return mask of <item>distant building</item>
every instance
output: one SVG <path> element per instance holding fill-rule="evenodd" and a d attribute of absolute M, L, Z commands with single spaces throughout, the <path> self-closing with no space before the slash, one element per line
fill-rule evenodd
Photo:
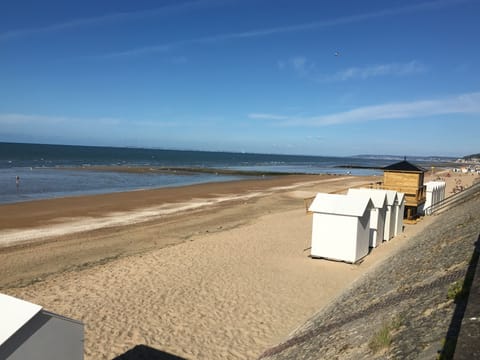
<path fill-rule="evenodd" d="M 405 195 L 405 205 L 404 218 L 411 219 L 415 218 L 419 212 L 419 207 L 422 207 L 426 200 L 426 187 L 424 184 L 424 174 L 426 170 L 411 163 L 405 160 L 400 162 L 393 164 L 383 168 L 384 174 L 384 179 L 382 187 L 387 190 L 392 190 L 406 194 Z"/>

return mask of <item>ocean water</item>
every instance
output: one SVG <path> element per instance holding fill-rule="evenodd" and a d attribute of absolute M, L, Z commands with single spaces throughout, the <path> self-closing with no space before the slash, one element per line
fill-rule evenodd
<path fill-rule="evenodd" d="M 243 171 L 320 174 L 324 173 L 362 175 L 381 175 L 383 172 L 367 167 L 381 167 L 393 162 L 392 159 L 362 158 L 252 154 L 221 152 L 187 151 L 148 149 L 28 144 L 0 143 L 0 203 L 9 203 L 49 198 L 154 188 L 179 186 L 209 182 L 227 181 L 245 178 L 245 173 L 224 175 L 212 173 L 192 173 L 186 174 L 164 173 L 133 173 L 106 171 L 85 170 L 79 171 L 73 168 L 95 166 L 127 166 L 225 169 Z M 350 169 L 338 167 L 346 165 L 360 166 L 368 168 L 354 168 Z M 21 180 L 16 183 L 17 175 Z"/>

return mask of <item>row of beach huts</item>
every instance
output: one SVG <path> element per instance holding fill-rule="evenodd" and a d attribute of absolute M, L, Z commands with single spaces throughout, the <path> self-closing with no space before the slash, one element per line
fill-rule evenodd
<path fill-rule="evenodd" d="M 372 248 L 379 246 L 383 241 L 388 241 L 403 231 L 404 197 L 403 193 L 391 190 L 371 189 L 349 189 L 346 195 L 320 193 L 316 195 L 308 210 L 313 213 L 311 249 L 311 256 L 315 258 L 323 258 L 354 263 L 366 256 Z"/>
<path fill-rule="evenodd" d="M 316 258 L 322 258 L 353 263 L 357 262 L 368 254 L 371 248 L 378 247 L 383 241 L 388 241 L 403 232 L 403 220 L 405 216 L 405 194 L 399 191 L 367 188 L 352 188 L 345 194 L 336 194 L 318 193 L 313 200 L 308 209 L 313 215 L 311 246 L 311 257 Z M 425 184 L 426 191 L 425 200 L 418 212 L 430 215 L 434 210 L 436 205 L 445 199 L 445 181 L 432 181 Z"/>

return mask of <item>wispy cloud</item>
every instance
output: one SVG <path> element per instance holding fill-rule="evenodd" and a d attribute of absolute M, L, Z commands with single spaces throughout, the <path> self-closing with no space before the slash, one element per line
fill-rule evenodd
<path fill-rule="evenodd" d="M 472 0 L 441 0 L 428 2 L 412 5 L 387 9 L 365 13 L 306 23 L 260 29 L 256 29 L 248 31 L 221 34 L 162 44 L 158 44 L 141 48 L 140 50 L 135 48 L 113 53 L 106 55 L 111 57 L 128 56 L 141 54 L 156 53 L 165 47 L 170 48 L 188 44 L 203 43 L 212 43 L 220 41 L 263 37 L 278 34 L 312 30 L 325 27 L 329 27 L 365 21 L 389 16 L 415 12 L 434 10 L 470 1 Z"/>
<path fill-rule="evenodd" d="M 453 114 L 480 115 L 480 92 L 470 93 L 441 98 L 408 102 L 389 103 L 362 107 L 343 112 L 310 117 L 297 117 L 277 115 L 277 119 L 269 118 L 272 120 L 280 120 L 276 124 L 286 126 L 325 126 L 349 123 L 367 122 L 378 120 L 420 118 L 443 115 Z"/>
<path fill-rule="evenodd" d="M 352 67 L 345 69 L 333 74 L 321 74 L 315 62 L 303 56 L 297 56 L 290 59 L 278 61 L 278 67 L 280 70 L 291 69 L 300 77 L 307 78 L 313 81 L 324 82 L 336 82 L 359 79 L 363 80 L 374 77 L 387 76 L 402 76 L 425 72 L 428 70 L 426 66 L 417 60 L 413 60 L 405 63 L 396 63 L 377 64 L 361 67 Z"/>
<path fill-rule="evenodd" d="M 287 69 L 291 69 L 301 77 L 307 77 L 316 76 L 317 71 L 316 64 L 312 61 L 303 56 L 296 56 L 286 60 L 282 60 L 278 61 L 278 68 L 281 70 Z"/>
<path fill-rule="evenodd" d="M 352 79 L 367 79 L 372 77 L 387 76 L 389 75 L 394 76 L 402 76 L 425 72 L 428 68 L 418 61 L 414 60 L 406 63 L 397 63 L 379 64 L 363 67 L 351 67 L 331 75 L 324 76 L 319 79 L 322 81 L 344 81 Z"/>
<path fill-rule="evenodd" d="M 98 117 L 90 118 L 63 116 L 55 116 L 32 114 L 10 113 L 0 113 L 0 127 L 16 129 L 45 129 L 48 133 L 52 130 L 51 126 L 57 126 L 63 129 L 68 128 L 68 130 L 74 132 L 78 129 L 94 129 L 104 128 L 123 127 L 127 128 L 131 126 L 132 122 L 126 119 L 111 117 Z M 134 122 L 135 126 L 156 127 L 163 127 L 178 126 L 177 122 L 172 122 L 145 120 L 139 120 Z"/>
<path fill-rule="evenodd" d="M 252 113 L 248 114 L 248 116 L 250 119 L 257 119 L 276 120 L 285 120 L 289 118 L 286 116 L 273 114 L 261 113 Z"/>
<path fill-rule="evenodd" d="M 315 141 L 316 142 L 323 142 L 327 139 L 323 136 L 307 136 L 306 139 L 309 142 Z"/>
<path fill-rule="evenodd" d="M 94 16 L 86 18 L 73 19 L 69 21 L 52 24 L 41 27 L 33 28 L 15 29 L 0 33 L 0 41 L 45 33 L 55 32 L 70 29 L 101 25 L 115 22 L 136 20 L 151 17 L 171 15 L 179 13 L 209 6 L 221 3 L 217 0 L 197 0 L 181 3 L 177 3 L 156 8 L 150 9 L 126 12 L 117 12 L 98 16 Z"/>

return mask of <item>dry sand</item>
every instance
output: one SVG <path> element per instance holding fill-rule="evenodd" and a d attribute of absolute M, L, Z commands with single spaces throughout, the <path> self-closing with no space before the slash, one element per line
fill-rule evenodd
<path fill-rule="evenodd" d="M 14 244 L 0 249 L 0 268 L 4 292 L 41 305 L 48 310 L 83 321 L 85 325 L 85 359 L 112 359 L 141 344 L 188 359 L 255 359 L 266 348 L 277 343 L 361 276 L 405 245 L 411 235 L 433 220 L 427 217 L 417 225 L 407 226 L 405 233 L 375 249 L 358 265 L 322 260 L 313 260 L 308 257 L 312 218 L 306 215 L 303 199 L 320 192 L 329 192 L 376 181 L 372 178 L 322 176 L 318 177 L 294 177 L 256 182 L 238 182 L 230 184 L 214 184 L 163 191 L 129 193 L 3 206 L 3 224 L 0 231 L 0 242 Z M 8 216 L 17 221 L 15 226 L 9 225 Z M 175 198 L 167 198 L 172 191 L 176 192 Z M 194 206 L 187 213 L 184 206 Z"/>

